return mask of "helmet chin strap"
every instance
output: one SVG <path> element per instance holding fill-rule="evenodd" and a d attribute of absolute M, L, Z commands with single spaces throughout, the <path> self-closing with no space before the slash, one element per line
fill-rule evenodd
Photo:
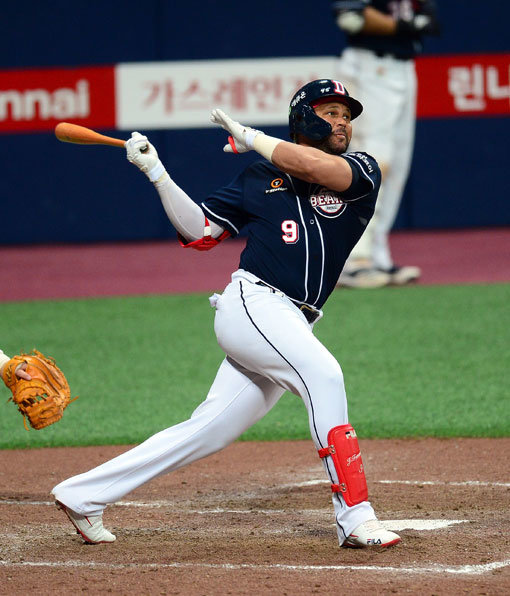
<path fill-rule="evenodd" d="M 315 112 L 311 106 L 307 104 L 302 104 L 291 116 L 291 120 L 290 125 L 291 135 L 301 134 L 309 139 L 317 141 L 327 138 L 332 133 L 332 128 L 329 123 L 315 114 Z"/>

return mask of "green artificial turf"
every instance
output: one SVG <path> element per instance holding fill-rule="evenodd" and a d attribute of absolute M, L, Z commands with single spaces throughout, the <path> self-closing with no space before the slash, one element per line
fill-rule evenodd
<path fill-rule="evenodd" d="M 508 436 L 510 430 L 508 369 L 510 364 L 509 323 L 510 284 L 459 286 L 421 286 L 364 291 L 335 290 L 325 307 L 325 318 L 316 325 L 316 334 L 341 363 L 347 388 L 350 419 L 361 437 L 472 436 Z M 206 293 L 185 295 L 0 303 L 0 346 L 9 356 L 35 347 L 54 357 L 68 377 L 72 392 L 80 398 L 68 408 L 60 422 L 45 429 L 25 431 L 20 414 L 12 403 L 5 403 L 10 393 L 1 387 L 0 448 L 138 443 L 159 430 L 186 419 L 205 396 L 223 356 L 213 333 L 214 312 L 209 306 Z M 244 434 L 242 439 L 259 440 L 304 439 L 309 437 L 306 411 L 300 399 L 287 393 L 267 416 Z"/>

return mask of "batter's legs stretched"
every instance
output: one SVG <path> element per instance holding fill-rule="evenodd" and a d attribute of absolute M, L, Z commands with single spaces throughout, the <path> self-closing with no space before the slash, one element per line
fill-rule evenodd
<path fill-rule="evenodd" d="M 156 477 L 179 468 L 220 450 L 232 442 L 269 411 L 282 395 L 284 390 L 261 376 L 242 369 L 228 359 L 224 359 L 206 399 L 195 411 L 189 420 L 166 429 L 154 435 L 140 445 L 89 471 L 61 482 L 52 491 L 55 499 L 80 516 L 100 516 L 107 504 L 115 502 L 139 486 Z"/>
<path fill-rule="evenodd" d="M 310 432 L 317 450 L 328 446 L 328 433 L 332 427 L 348 423 L 347 404 L 342 371 L 337 361 L 315 336 L 302 313 L 286 298 L 273 293 L 266 287 L 261 287 L 249 275 L 234 273 L 234 282 L 228 286 L 217 304 L 216 331 L 221 347 L 239 362 L 271 378 L 276 383 L 302 398 L 308 412 Z M 334 500 L 336 519 L 339 529 L 339 539 L 341 543 L 363 522 L 376 518 L 368 499 L 349 506 L 341 496 Z M 325 468 L 331 483 L 338 483 L 338 476 L 331 462 L 325 461 Z M 238 341 L 239 336 L 243 337 L 243 342 Z"/>

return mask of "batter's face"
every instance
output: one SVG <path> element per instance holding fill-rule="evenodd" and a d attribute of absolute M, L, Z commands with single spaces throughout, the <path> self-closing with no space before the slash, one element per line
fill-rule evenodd
<path fill-rule="evenodd" d="M 325 120 L 332 126 L 332 133 L 327 137 L 319 142 L 314 146 L 330 154 L 338 155 L 346 152 L 352 137 L 351 110 L 344 104 L 336 101 L 320 104 L 314 108 L 316 115 Z"/>

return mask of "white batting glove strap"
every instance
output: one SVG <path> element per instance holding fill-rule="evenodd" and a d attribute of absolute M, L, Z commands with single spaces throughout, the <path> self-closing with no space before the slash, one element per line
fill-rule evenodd
<path fill-rule="evenodd" d="M 159 159 L 158 154 L 154 146 L 149 142 L 147 137 L 137 132 L 133 132 L 130 139 L 126 142 L 127 160 L 135 165 L 148 176 L 151 182 L 157 181 L 166 170 Z"/>
<path fill-rule="evenodd" d="M 249 127 L 245 129 L 244 138 L 246 147 L 250 150 L 254 149 L 253 148 L 253 144 L 256 136 L 260 134 L 264 134 L 263 132 Z"/>
<path fill-rule="evenodd" d="M 167 171 L 160 160 L 158 160 L 157 164 L 150 170 L 147 173 L 147 175 L 151 181 L 151 182 L 155 182 Z"/>
<path fill-rule="evenodd" d="M 232 135 L 233 141 L 223 147 L 223 151 L 231 153 L 244 153 L 253 149 L 253 143 L 256 136 L 260 134 L 264 134 L 263 132 L 243 125 L 233 120 L 224 112 L 220 109 L 214 109 L 211 113 L 211 122 L 220 125 L 223 129 L 227 131 Z"/>

